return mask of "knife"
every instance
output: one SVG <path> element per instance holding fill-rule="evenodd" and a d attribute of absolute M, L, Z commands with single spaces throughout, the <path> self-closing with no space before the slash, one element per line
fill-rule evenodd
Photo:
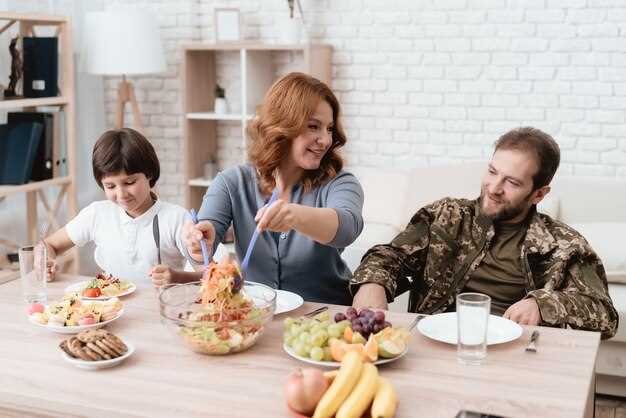
<path fill-rule="evenodd" d="M 158 264 L 162 264 L 161 258 L 160 245 L 160 236 L 158 220 L 158 214 L 154 216 L 152 224 L 153 228 L 153 235 L 157 250 L 157 254 Z"/>

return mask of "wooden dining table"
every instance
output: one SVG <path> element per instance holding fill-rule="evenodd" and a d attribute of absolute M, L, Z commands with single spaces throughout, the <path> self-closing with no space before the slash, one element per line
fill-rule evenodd
<path fill-rule="evenodd" d="M 157 292 L 149 283 L 137 283 L 137 292 L 122 298 L 125 314 L 106 328 L 135 345 L 136 352 L 115 368 L 96 370 L 78 369 L 64 360 L 59 343 L 68 337 L 31 324 L 28 320 L 19 279 L 0 285 L 0 416 L 41 417 L 290 417 L 283 395 L 283 387 L 290 372 L 300 367 L 311 367 L 285 354 L 282 347 L 283 320 L 288 316 L 302 315 L 320 305 L 308 302 L 292 312 L 275 316 L 256 345 L 241 353 L 223 356 L 202 355 L 190 351 L 161 323 Z M 396 361 L 379 366 L 379 372 L 390 380 L 397 391 L 399 400 L 396 417 L 454 418 L 461 409 L 509 417 L 593 417 L 594 367 L 600 339 L 599 333 L 541 327 L 525 327 L 522 336 L 514 341 L 489 347 L 486 361 L 480 366 L 462 365 L 456 359 L 456 346 L 432 340 L 413 330 L 407 354 Z M 59 300 L 67 285 L 90 278 L 78 276 L 63 276 L 48 285 L 48 300 Z M 408 326 L 416 314 L 389 312 L 387 316 L 395 326 Z M 541 330 L 536 354 L 524 350 L 533 329 Z M 341 306 L 330 306 L 331 313 L 346 310 Z"/>

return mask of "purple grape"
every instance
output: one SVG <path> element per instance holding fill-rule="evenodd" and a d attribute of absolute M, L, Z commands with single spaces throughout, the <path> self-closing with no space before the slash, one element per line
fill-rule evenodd
<path fill-rule="evenodd" d="M 359 316 L 363 317 L 367 317 L 365 316 L 369 315 L 369 312 L 373 312 L 368 308 L 364 308 L 360 310 L 359 315 Z"/>
<path fill-rule="evenodd" d="M 364 335 L 364 337 L 368 337 L 372 330 L 371 326 L 368 324 L 362 326 L 362 330 Z M 366 334 L 368 335 L 365 335 Z"/>
<path fill-rule="evenodd" d="M 372 332 L 375 334 L 379 332 L 383 329 L 383 325 L 379 323 L 375 323 L 372 329 Z"/>
<path fill-rule="evenodd" d="M 357 324 L 352 327 L 353 332 L 357 332 L 362 334 L 363 333 L 363 329 L 360 324 Z"/>
<path fill-rule="evenodd" d="M 346 316 L 357 316 L 357 310 L 353 307 L 348 307 L 346 311 Z"/>
<path fill-rule="evenodd" d="M 362 326 L 369 325 L 369 320 L 366 318 L 362 317 L 360 318 L 359 319 L 359 320 Z"/>
<path fill-rule="evenodd" d="M 345 315 L 346 315 L 347 319 L 352 320 L 358 318 L 358 316 L 355 312 L 349 311 L 347 311 Z"/>
<path fill-rule="evenodd" d="M 392 327 L 392 324 L 390 322 L 386 321 L 385 321 L 383 325 L 384 325 L 384 328 L 383 329 L 388 327 Z"/>
<path fill-rule="evenodd" d="M 380 324 L 384 324 L 385 320 L 385 316 L 384 312 L 380 311 L 376 311 L 378 312 L 375 312 L 374 317 L 375 321 Z"/>
<path fill-rule="evenodd" d="M 355 318 L 351 320 L 351 327 L 354 329 L 355 326 L 359 326 L 360 327 L 362 325 L 359 319 L 357 318 Z"/>
<path fill-rule="evenodd" d="M 340 322 L 346 319 L 346 315 L 342 313 L 337 313 L 334 317 L 334 321 L 336 322 Z"/>

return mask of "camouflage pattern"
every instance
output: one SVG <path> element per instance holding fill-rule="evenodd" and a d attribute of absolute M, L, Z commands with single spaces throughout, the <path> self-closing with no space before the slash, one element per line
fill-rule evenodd
<path fill-rule="evenodd" d="M 394 238 L 390 244 L 373 246 L 364 256 L 351 281 L 351 290 L 354 294 L 361 283 L 377 283 L 385 287 L 389 303 L 397 295 L 410 290 L 409 311 L 429 314 L 443 312 L 455 304 L 456 295 L 461 291 L 485 255 L 494 234 L 494 228 L 491 219 L 481 214 L 479 200 L 445 198 L 423 208 L 416 213 L 404 231 Z M 534 297 L 539 307 L 542 319 L 541 325 L 600 331 L 603 338 L 609 338 L 617 332 L 618 316 L 608 293 L 607 281 L 603 265 L 586 240 L 572 228 L 533 210 L 525 239 L 520 250 L 523 272 L 527 279 L 526 287 L 527 297 Z"/>

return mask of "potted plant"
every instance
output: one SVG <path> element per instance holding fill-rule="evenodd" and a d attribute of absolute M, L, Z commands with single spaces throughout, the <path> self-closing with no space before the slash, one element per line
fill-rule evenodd
<path fill-rule="evenodd" d="M 217 114 L 224 114 L 228 113 L 228 104 L 225 97 L 225 91 L 220 85 L 216 85 L 215 92 L 214 112 Z"/>

